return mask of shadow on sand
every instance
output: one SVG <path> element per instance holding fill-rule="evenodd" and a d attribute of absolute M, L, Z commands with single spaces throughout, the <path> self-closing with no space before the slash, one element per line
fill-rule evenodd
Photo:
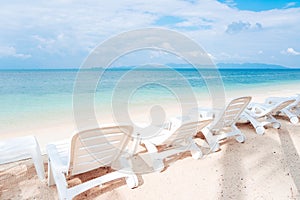
<path fill-rule="evenodd" d="M 221 161 L 220 161 L 223 167 L 223 173 L 221 179 L 220 193 L 218 199 L 230 199 L 241 200 L 245 198 L 245 195 L 249 193 L 246 182 L 245 177 L 249 175 L 247 170 L 256 171 L 264 168 L 267 169 L 260 172 L 264 173 L 260 177 L 256 176 L 254 180 L 255 187 L 260 187 L 269 182 L 274 176 L 281 176 L 281 171 L 285 171 L 288 167 L 289 174 L 282 173 L 282 176 L 289 176 L 293 179 L 299 194 L 300 184 L 300 160 L 299 155 L 292 140 L 290 133 L 282 122 L 283 126 L 280 130 L 272 129 L 267 130 L 266 134 L 270 136 L 272 134 L 276 137 L 277 132 L 280 140 L 278 141 L 269 137 L 256 135 L 254 131 L 245 136 L 247 137 L 245 144 L 239 144 L 233 139 L 226 141 L 226 144 L 221 146 L 225 151 Z M 288 192 L 291 199 L 299 199 L 299 196 L 296 196 L 297 191 L 294 191 L 292 189 Z M 266 194 L 258 193 L 253 195 L 259 199 L 269 196 Z M 251 128 L 246 123 L 238 126 L 243 130 Z M 256 157 L 256 158 L 250 166 L 247 160 Z M 282 153 L 275 152 L 274 149 L 280 150 Z M 285 160 L 286 166 L 282 161 Z M 248 166 L 244 164 L 248 163 Z"/>
<path fill-rule="evenodd" d="M 298 195 L 300 192 L 300 158 L 296 148 L 291 137 L 290 133 L 286 127 L 282 127 L 284 128 L 279 129 L 278 134 L 280 139 L 281 145 L 284 155 L 284 159 L 288 168 L 290 175 L 293 180 L 298 191 Z M 300 198 L 300 196 L 297 197 Z"/>

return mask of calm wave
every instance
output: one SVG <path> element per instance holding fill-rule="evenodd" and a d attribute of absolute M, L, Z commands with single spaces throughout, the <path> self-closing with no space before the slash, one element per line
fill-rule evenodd
<path fill-rule="evenodd" d="M 34 116 L 38 113 L 46 114 L 56 111 L 68 111 L 72 110 L 72 97 L 74 81 L 76 80 L 77 70 L 2 70 L 0 73 L 0 108 L 1 112 L 0 117 L 2 123 L 10 123 L 14 120 Z M 126 77 L 130 69 L 110 69 L 104 73 L 96 89 L 95 102 L 98 103 L 109 104 L 115 87 L 118 83 L 124 93 L 129 86 L 140 86 L 132 96 L 132 101 L 138 103 L 150 101 L 154 99 L 157 101 L 167 101 L 175 97 L 168 88 L 179 88 L 181 92 L 185 92 L 187 85 L 183 82 L 186 81 L 196 93 L 203 93 L 207 92 L 205 81 L 194 69 L 177 69 L 172 75 L 168 70 L 160 69 L 148 69 L 135 71 L 132 76 Z M 286 69 L 274 70 L 268 69 L 264 70 L 250 69 L 244 69 L 240 70 L 234 69 L 221 69 L 220 73 L 225 86 L 226 90 L 242 90 L 254 87 L 261 87 L 274 84 L 291 83 L 299 84 L 300 80 L 300 69 Z M 97 78 L 97 72 L 92 71 L 85 71 L 87 80 Z M 201 70 L 208 80 L 218 78 L 214 75 L 210 76 L 210 70 Z M 175 73 L 183 77 L 179 81 Z M 140 84 L 147 81 L 145 86 Z M 164 87 L 156 83 L 163 83 Z"/>

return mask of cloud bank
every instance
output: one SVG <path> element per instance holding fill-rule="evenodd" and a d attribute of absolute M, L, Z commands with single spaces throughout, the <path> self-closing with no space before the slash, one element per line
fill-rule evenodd
<path fill-rule="evenodd" d="M 291 2 L 283 8 L 257 12 L 246 10 L 240 10 L 234 7 L 235 3 L 231 0 L 224 3 L 212 0 L 202 1 L 184 1 L 180 0 L 148 1 L 129 0 L 121 1 L 112 0 L 108 2 L 91 0 L 85 2 L 68 0 L 62 1 L 54 0 L 50 1 L 2 2 L 0 17 L 0 68 L 7 67 L 6 58 L 11 57 L 15 59 L 10 67 L 25 65 L 35 67 L 79 67 L 84 59 L 98 44 L 119 33 L 139 28 L 154 27 L 161 27 L 176 30 L 190 37 L 202 46 L 211 56 L 215 62 L 257 62 L 277 64 L 293 67 L 300 67 L 300 56 L 294 56 L 292 60 L 288 55 L 298 55 L 293 48 L 288 49 L 291 45 L 296 49 L 300 49 L 299 31 L 300 8 L 294 7 L 298 4 Z M 281 52 L 282 48 L 287 50 L 285 55 Z M 124 64 L 131 62 L 124 59 Z"/>

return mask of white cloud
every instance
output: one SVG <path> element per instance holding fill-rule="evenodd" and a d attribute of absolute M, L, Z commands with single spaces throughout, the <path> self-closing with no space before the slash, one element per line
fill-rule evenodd
<path fill-rule="evenodd" d="M 235 0 L 225 0 L 225 2 L 224 3 L 228 5 L 230 7 L 235 7 L 237 4 L 233 1 Z"/>
<path fill-rule="evenodd" d="M 0 48 L 0 56 L 4 57 L 5 56 L 9 56 L 14 55 L 16 51 L 15 52 L 15 48 L 11 47 L 3 46 L 1 47 Z"/>
<path fill-rule="evenodd" d="M 281 51 L 282 54 L 295 55 L 300 55 L 300 52 L 297 51 L 292 48 L 288 48 L 284 51 Z"/>
<path fill-rule="evenodd" d="M 208 53 L 206 54 L 211 58 L 209 59 L 215 60 L 216 59 L 215 56 L 211 55 L 213 54 Z"/>
<path fill-rule="evenodd" d="M 35 57 L 41 52 L 52 54 L 64 55 L 69 61 L 71 56 L 81 52 L 82 61 L 89 51 L 105 40 L 118 33 L 134 29 L 156 26 L 156 21 L 166 15 L 184 20 L 174 24 L 173 28 L 187 35 L 201 45 L 219 61 L 227 61 L 231 62 L 250 59 L 260 59 L 255 62 L 262 62 L 274 55 L 280 64 L 294 65 L 300 61 L 288 59 L 279 53 L 277 49 L 284 49 L 288 46 L 296 45 L 294 41 L 298 41 L 300 29 L 299 23 L 300 15 L 300 8 L 287 9 L 296 4 L 292 2 L 288 3 L 286 9 L 277 9 L 258 12 L 237 10 L 233 0 L 228 0 L 223 4 L 214 0 L 189 2 L 178 0 L 152 1 L 127 0 L 118 2 L 114 0 L 108 2 L 93 0 L 82 2 L 67 0 L 55 0 L 53 1 L 41 1 L 37 3 L 33 1 L 6 3 L 1 3 L 0 24 L 0 37 L 6 46 L 13 44 L 16 49 L 24 49 Z M 258 57 L 258 51 L 263 51 L 263 56 Z M 23 56 L 15 50 L 15 55 Z M 226 31 L 237 34 L 227 34 Z M 18 41 L 25 41 L 24 44 Z M 294 46 L 297 50 L 300 47 Z"/>
<path fill-rule="evenodd" d="M 20 58 L 24 59 L 29 58 L 32 56 L 28 54 L 18 53 L 17 52 L 15 48 L 11 46 L 0 46 L 0 58 L 3 57 L 11 57 Z"/>
<path fill-rule="evenodd" d="M 286 4 L 283 8 L 285 9 L 290 8 L 296 6 L 297 3 L 295 2 L 290 2 Z"/>
<path fill-rule="evenodd" d="M 244 22 L 240 21 L 238 22 L 233 22 L 227 26 L 226 32 L 230 34 L 234 34 L 240 32 L 244 30 L 248 30 L 250 28 L 251 24 L 248 22 Z"/>

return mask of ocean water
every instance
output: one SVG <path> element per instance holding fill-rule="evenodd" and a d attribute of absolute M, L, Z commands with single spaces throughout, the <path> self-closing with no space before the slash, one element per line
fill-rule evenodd
<path fill-rule="evenodd" d="M 282 69 L 278 70 L 272 69 L 221 69 L 217 73 L 211 70 L 206 69 L 202 69 L 200 74 L 194 69 L 178 69 L 174 70 L 164 69 L 141 69 L 137 70 L 123 69 L 110 69 L 106 71 L 92 70 L 84 71 L 85 83 L 94 82 L 96 79 L 96 85 L 78 93 L 94 93 L 94 101 L 101 109 L 111 106 L 111 101 L 129 101 L 132 106 L 148 103 L 153 104 L 156 102 L 170 102 L 175 100 L 179 96 L 183 97 L 192 90 L 197 100 L 203 96 L 209 96 L 207 84 L 216 84 L 220 79 L 224 85 L 225 92 L 238 91 L 245 91 L 251 88 L 278 87 L 281 85 L 299 85 L 300 81 L 300 69 Z M 74 85 L 79 70 L 2 70 L 0 73 L 0 128 L 4 128 L 8 126 L 16 126 L 27 119 L 34 119 L 35 123 L 42 119 L 47 120 L 51 116 L 57 116 L 72 113 Z M 185 101 L 189 101 L 188 97 Z M 286 89 L 281 87 L 282 90 Z"/>

